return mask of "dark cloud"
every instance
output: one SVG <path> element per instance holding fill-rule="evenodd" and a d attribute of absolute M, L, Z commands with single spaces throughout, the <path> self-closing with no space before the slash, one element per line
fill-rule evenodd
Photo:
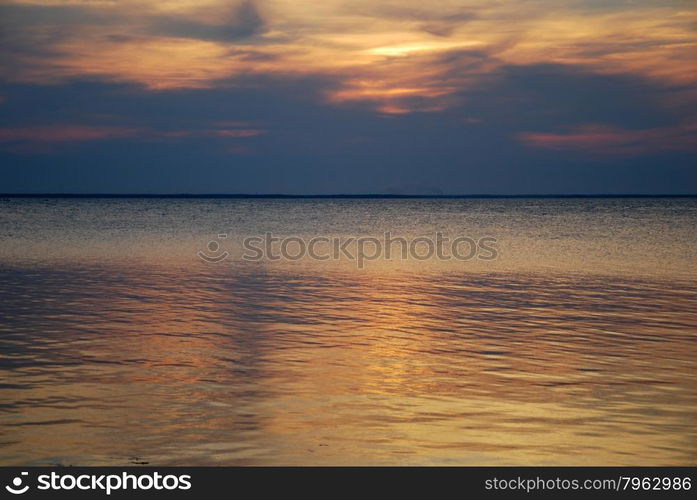
<path fill-rule="evenodd" d="M 116 10 L 92 7 L 88 5 L 65 5 L 61 6 L 0 4 L 0 67 L 7 76 L 19 74 L 43 73 L 54 64 L 54 59 L 63 54 L 56 47 L 79 36 L 81 29 L 101 28 L 101 38 L 119 43 L 140 39 L 153 34 L 158 35 L 216 41 L 231 41 L 250 40 L 253 36 L 265 32 L 264 21 L 253 1 L 245 0 L 230 8 L 229 12 L 221 18 L 219 24 L 206 24 L 189 20 L 185 17 L 172 17 L 152 15 L 145 15 L 135 18 L 125 10 Z M 255 55 L 249 54 L 250 60 Z"/>
<path fill-rule="evenodd" d="M 396 4 L 383 4 L 379 2 L 375 2 L 370 5 L 348 3 L 345 7 L 345 12 L 352 15 L 358 14 L 363 16 L 415 22 L 419 24 L 422 30 L 436 36 L 448 37 L 458 28 L 478 18 L 478 13 L 470 8 L 455 8 L 450 10 L 436 11 L 427 7 L 421 8 Z"/>
<path fill-rule="evenodd" d="M 240 60 L 251 62 L 267 62 L 281 59 L 279 55 L 267 52 L 261 52 L 253 50 L 236 48 L 227 51 L 227 55 L 234 57 Z"/>
<path fill-rule="evenodd" d="M 46 26 L 55 26 L 64 25 L 73 26 L 80 25 L 111 24 L 114 18 L 99 10 L 85 5 L 78 6 L 72 5 L 57 6 L 45 5 L 33 5 L 1 4 L 0 9 L 0 24 L 3 30 L 19 27 Z"/>
<path fill-rule="evenodd" d="M 45 69 L 57 52 L 55 46 L 73 37 L 77 28 L 93 26 L 105 27 L 119 23 L 119 16 L 109 16 L 105 12 L 86 6 L 13 5 L 4 3 L 0 8 L 0 68 L 6 77 L 13 76 L 18 72 Z"/>
<path fill-rule="evenodd" d="M 421 8 L 396 4 L 382 4 L 378 2 L 374 2 L 368 7 L 363 7 L 348 5 L 345 11 L 349 12 L 388 18 L 395 19 L 422 21 L 467 22 L 477 18 L 477 12 L 469 8 L 456 8 L 449 10 L 436 10 L 430 9 L 425 5 Z"/>
<path fill-rule="evenodd" d="M 664 126 L 687 120 L 697 115 L 697 102 L 685 101 L 679 109 L 664 106 L 662 102 L 676 91 L 676 87 L 657 83 L 634 75 L 603 75 L 566 65 L 541 64 L 535 65 L 503 66 L 480 84 L 465 90 L 461 94 L 466 102 L 464 106 L 476 112 L 484 112 L 501 124 L 521 124 L 541 126 L 566 126 L 581 123 L 602 123 L 627 128 Z"/>
<path fill-rule="evenodd" d="M 169 36 L 217 41 L 234 41 L 247 39 L 264 32 L 265 28 L 265 23 L 256 6 L 251 0 L 245 0 L 231 11 L 220 24 L 206 24 L 195 22 L 185 18 L 161 16 L 156 17 L 151 20 L 151 28 L 153 32 Z"/>
<path fill-rule="evenodd" d="M 456 29 L 469 22 L 477 18 L 476 14 L 469 12 L 461 12 L 461 13 L 443 16 L 443 17 L 426 22 L 421 25 L 421 29 L 426 32 L 436 36 L 445 37 L 451 36 Z"/>
<path fill-rule="evenodd" d="M 48 150 L 0 151 L 0 191 L 338 193 L 417 190 L 450 193 L 666 193 L 697 192 L 697 174 L 694 153 L 668 150 L 644 151 L 638 156 L 599 155 L 591 159 L 570 147 L 536 148 L 519 140 L 522 132 L 538 132 L 553 137 L 578 133 L 583 124 L 603 124 L 618 130 L 671 130 L 695 116 L 695 103 L 686 102 L 680 109 L 664 107 L 660 102 L 671 89 L 637 77 L 600 75 L 560 65 L 504 66 L 484 84 L 464 87 L 458 92 L 458 102 L 440 112 L 387 116 L 375 113 L 371 103 L 355 102 L 336 107 L 327 103 L 323 97 L 342 83 L 339 77 L 248 76 L 218 83 L 212 88 L 151 93 L 138 86 L 87 82 L 47 86 L 13 85 L 0 89 L 5 98 L 0 127 L 32 127 L 67 124 L 96 127 L 105 134 L 97 140 L 71 143 L 68 139 Z M 487 59 L 484 53 L 449 54 L 453 69 Z M 256 135 L 210 133 L 221 126 L 264 130 Z M 120 131 L 147 130 L 147 134 L 118 135 Z"/>

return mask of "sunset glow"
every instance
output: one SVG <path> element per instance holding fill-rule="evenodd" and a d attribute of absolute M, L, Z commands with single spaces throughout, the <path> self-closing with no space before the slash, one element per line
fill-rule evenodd
<path fill-rule="evenodd" d="M 44 148 L 28 147 L 26 143 L 87 142 L 152 138 L 173 143 L 180 139 L 208 141 L 207 151 L 212 177 L 224 170 L 229 151 L 258 151 L 265 165 L 278 165 L 291 158 L 322 172 L 346 143 L 375 144 L 370 154 L 365 146 L 351 149 L 351 165 L 383 164 L 374 148 L 394 157 L 383 179 L 363 180 L 343 189 L 318 176 L 314 185 L 289 180 L 277 187 L 246 174 L 231 181 L 231 191 L 384 191 L 393 183 L 390 179 L 418 154 L 447 150 L 450 160 L 438 160 L 433 181 L 414 166 L 406 176 L 410 184 L 449 184 L 454 192 L 490 192 L 494 190 L 476 168 L 510 169 L 510 157 L 517 152 L 530 156 L 527 169 L 553 161 L 550 153 L 563 154 L 565 163 L 582 161 L 587 150 L 611 162 L 621 157 L 643 157 L 689 151 L 697 136 L 693 125 L 697 119 L 697 5 L 687 1 L 636 0 L 512 1 L 455 0 L 427 3 L 410 0 L 330 0 L 323 2 L 280 0 L 133 1 L 1 0 L 2 40 L 0 104 L 5 110 L 0 150 L 13 154 L 43 154 Z M 222 132 L 214 123 L 223 121 L 265 122 L 263 134 L 257 127 Z M 50 101 L 66 103 L 25 110 L 29 94 L 56 94 Z M 456 183 L 447 171 L 454 168 L 452 157 L 463 164 Z M 601 189 L 593 173 L 587 174 L 587 190 Z M 626 188 L 619 184 L 601 188 L 619 192 Z M 243 170 L 253 171 L 258 167 L 244 162 Z M 493 158 L 485 144 L 496 144 Z M 74 93 L 83 96 L 78 100 L 62 96 Z M 89 99 L 79 88 L 95 91 Z M 535 179 L 527 189 L 538 192 Z M 50 132 L 68 123 L 66 131 Z M 403 133 L 411 139 L 396 143 Z M 391 126 L 410 128 L 399 133 Z"/>

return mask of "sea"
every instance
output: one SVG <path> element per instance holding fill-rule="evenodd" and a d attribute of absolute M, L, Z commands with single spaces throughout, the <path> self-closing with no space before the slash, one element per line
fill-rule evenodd
<path fill-rule="evenodd" d="M 697 197 L 486 197 L 480 198 L 338 197 L 0 197 L 0 465 L 697 465 Z"/>

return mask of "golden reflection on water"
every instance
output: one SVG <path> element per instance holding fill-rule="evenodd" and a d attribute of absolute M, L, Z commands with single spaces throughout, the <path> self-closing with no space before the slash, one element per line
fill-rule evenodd
<path fill-rule="evenodd" d="M 480 200 L 13 200 L 0 202 L 0 464 L 530 464 L 697 465 L 697 244 L 695 199 Z M 371 261 L 361 270 L 352 261 L 240 262 L 240 238 L 267 232 L 294 237 L 380 235 L 385 231 L 412 239 L 442 231 L 455 235 L 497 237 L 500 253 L 497 261 Z M 195 256 L 213 236 L 227 230 L 232 257 L 219 265 L 206 264 Z"/>
<path fill-rule="evenodd" d="M 305 267 L 254 265 L 214 269 L 201 263 L 186 268 L 135 266 L 24 268 L 2 267 L 2 334 L 7 347 L 3 359 L 0 461 L 5 464 L 125 464 L 129 463 L 174 464 L 693 464 L 697 463 L 697 348 L 697 284 L 688 281 L 543 273 L 351 272 L 309 272 Z"/>

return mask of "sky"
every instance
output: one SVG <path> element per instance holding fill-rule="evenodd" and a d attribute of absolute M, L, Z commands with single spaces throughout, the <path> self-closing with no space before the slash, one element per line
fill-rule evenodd
<path fill-rule="evenodd" d="M 323 194 L 346 193 L 443 194 L 697 194 L 697 3 L 693 0 L 441 0 L 434 2 L 407 0 L 0 0 L 0 193 L 250 193 Z"/>

